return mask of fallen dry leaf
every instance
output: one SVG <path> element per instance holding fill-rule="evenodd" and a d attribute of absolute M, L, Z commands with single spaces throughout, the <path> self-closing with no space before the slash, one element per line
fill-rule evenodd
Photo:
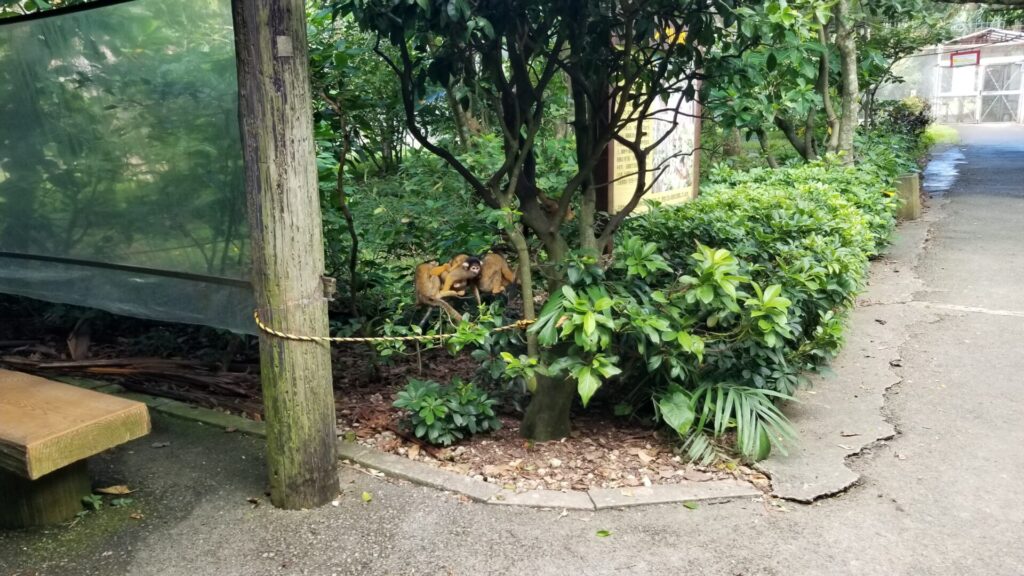
<path fill-rule="evenodd" d="M 252 497 L 248 497 L 246 501 L 252 504 L 252 508 L 256 508 L 260 505 L 260 501 L 259 498 Z"/>
<path fill-rule="evenodd" d="M 408 448 L 407 453 L 408 458 L 412 459 L 416 459 L 420 452 L 420 447 L 414 444 Z"/>
<path fill-rule="evenodd" d="M 710 474 L 705 472 L 694 470 L 685 470 L 682 475 L 683 479 L 690 481 L 697 482 L 702 482 L 711 480 L 714 477 Z"/>
<path fill-rule="evenodd" d="M 508 473 L 511 469 L 508 465 L 485 465 L 482 470 L 484 475 L 488 477 L 496 477 L 502 474 Z"/>
<path fill-rule="evenodd" d="M 135 491 L 122 484 L 118 484 L 117 486 L 108 486 L 105 488 L 98 488 L 92 491 L 101 494 L 130 494 Z"/>
<path fill-rule="evenodd" d="M 132 519 L 139 520 L 144 518 L 144 515 L 138 512 L 133 513 L 128 516 Z"/>

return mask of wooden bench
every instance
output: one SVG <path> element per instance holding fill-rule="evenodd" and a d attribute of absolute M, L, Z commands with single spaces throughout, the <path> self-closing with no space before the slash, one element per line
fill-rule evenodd
<path fill-rule="evenodd" d="M 149 415 L 145 404 L 76 387 L 23 373 L 0 369 L 0 527 L 22 527 L 55 523 L 69 520 L 82 509 L 82 498 L 90 494 L 92 489 L 85 459 L 113 447 L 148 434 L 150 430 Z"/>

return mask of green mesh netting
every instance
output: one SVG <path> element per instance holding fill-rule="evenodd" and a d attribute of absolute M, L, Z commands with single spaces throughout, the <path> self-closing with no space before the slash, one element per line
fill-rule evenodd
<path fill-rule="evenodd" d="M 238 121 L 234 49 L 229 0 L 139 0 L 132 2 L 9 24 L 0 19 L 0 291 L 61 302 L 85 305 L 141 317 L 198 323 L 249 332 L 252 297 L 248 282 L 249 259 Z"/>

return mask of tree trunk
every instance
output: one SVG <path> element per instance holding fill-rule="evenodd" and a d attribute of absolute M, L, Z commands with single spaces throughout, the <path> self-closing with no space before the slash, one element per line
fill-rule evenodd
<path fill-rule="evenodd" d="M 300 0 L 232 0 L 237 57 L 240 117 L 253 261 L 253 281 L 257 305 L 264 322 L 278 330 L 299 335 L 324 335 L 328 333 L 326 301 L 323 295 L 324 253 L 314 150 L 304 2 Z M 326 503 L 339 493 L 336 465 L 336 426 L 329 347 L 323 344 L 285 339 L 260 333 L 261 377 L 267 422 L 267 452 L 272 504 L 287 509 L 311 508 Z"/>
<path fill-rule="evenodd" d="M 469 149 L 471 142 L 467 113 L 453 92 L 453 87 L 449 85 L 446 89 L 447 99 L 451 110 L 456 129 L 457 135 L 461 149 L 465 151 Z"/>
<path fill-rule="evenodd" d="M 826 30 L 826 23 L 819 21 L 820 26 L 818 32 L 820 42 L 823 48 L 823 53 L 819 60 L 819 69 L 816 87 L 822 99 L 828 133 L 828 137 L 826 141 L 826 152 L 834 153 L 838 147 L 839 125 L 831 98 L 828 36 Z"/>
<path fill-rule="evenodd" d="M 542 377 L 537 378 L 537 385 L 520 427 L 521 436 L 537 441 L 555 440 L 567 437 L 571 430 L 570 413 L 576 390 L 572 379 L 563 377 Z"/>
<path fill-rule="evenodd" d="M 351 145 L 351 134 L 348 130 L 347 123 L 342 115 L 340 130 L 342 137 L 342 143 L 339 158 L 338 174 L 336 184 L 336 198 L 338 206 L 342 213 L 348 229 L 351 243 L 350 247 L 348 267 L 349 277 L 349 308 L 353 319 L 359 318 L 358 303 L 359 282 L 358 273 L 358 259 L 359 241 L 358 234 L 355 228 L 354 218 L 349 207 L 347 193 L 344 186 L 344 179 L 348 155 Z"/>
<path fill-rule="evenodd" d="M 804 160 L 809 160 L 808 153 L 805 140 L 797 134 L 796 129 L 790 121 L 780 116 L 774 116 L 774 122 L 781 132 L 786 136 L 787 140 L 800 155 Z"/>
<path fill-rule="evenodd" d="M 817 144 L 815 138 L 815 122 L 816 110 L 812 109 L 808 113 L 805 123 L 804 134 L 804 144 L 807 160 L 814 160 L 818 158 Z"/>
<path fill-rule="evenodd" d="M 842 113 L 839 124 L 838 151 L 845 154 L 843 161 L 847 163 L 854 163 L 854 137 L 858 125 L 859 115 L 859 91 L 855 31 L 851 28 L 850 0 L 838 0 L 835 7 L 836 35 L 836 43 L 840 53 L 841 74 L 842 82 Z"/>
<path fill-rule="evenodd" d="M 770 149 L 765 131 L 762 127 L 756 133 L 761 150 L 770 168 L 774 169 L 778 169 L 778 164 L 773 154 Z"/>
<path fill-rule="evenodd" d="M 509 231 L 510 240 L 516 250 L 518 259 L 518 271 L 520 282 L 520 288 L 523 301 L 523 310 L 524 318 L 528 320 L 536 320 L 536 315 L 533 288 L 533 281 L 529 249 L 525 235 L 517 228 Z M 532 357 L 538 357 L 539 349 L 536 335 L 532 333 L 527 333 L 527 342 L 528 354 Z"/>
<path fill-rule="evenodd" d="M 734 127 L 724 131 L 723 154 L 727 157 L 737 157 L 741 155 L 743 142 L 739 130 Z"/>

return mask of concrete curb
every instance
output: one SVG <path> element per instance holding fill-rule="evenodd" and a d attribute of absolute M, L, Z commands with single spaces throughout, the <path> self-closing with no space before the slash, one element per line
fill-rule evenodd
<path fill-rule="evenodd" d="M 493 484 L 396 455 L 378 451 L 353 442 L 338 440 L 338 459 L 347 460 L 382 473 L 387 476 L 402 479 L 416 484 L 454 493 L 484 504 L 549 509 L 598 510 L 664 504 L 678 504 L 701 501 L 720 501 L 739 498 L 760 497 L 763 493 L 750 484 L 734 480 L 719 480 L 626 488 L 558 491 L 554 490 L 535 490 L 517 493 Z M 156 412 L 221 428 L 262 437 L 266 436 L 265 423 L 166 398 L 126 391 L 118 385 L 80 378 L 58 378 L 64 382 L 142 402 Z"/>
<path fill-rule="evenodd" d="M 338 452 L 339 458 L 350 460 L 361 465 L 381 472 L 388 476 L 404 479 L 417 484 L 461 494 L 476 501 L 487 502 L 502 490 L 498 486 L 474 479 L 458 474 L 439 469 L 428 464 L 414 461 L 404 457 L 377 451 L 353 442 L 341 440 L 338 444 Z"/>
<path fill-rule="evenodd" d="M 100 381 L 74 377 L 56 377 L 55 380 L 104 393 L 110 394 L 144 403 L 152 410 L 164 414 L 188 420 L 195 421 L 227 430 L 232 429 L 239 432 L 262 437 L 266 437 L 265 423 L 251 420 L 243 417 L 193 405 L 176 400 L 139 393 L 127 391 L 119 385 Z"/>
<path fill-rule="evenodd" d="M 380 452 L 355 443 L 342 440 L 338 442 L 339 456 L 392 477 L 396 477 L 418 484 L 455 493 L 486 504 L 551 509 L 595 510 L 663 504 L 678 504 L 697 501 L 720 501 L 730 499 L 762 496 L 762 492 L 750 484 L 734 480 L 723 480 L 626 488 L 558 491 L 554 490 L 533 490 L 517 493 L 487 482 L 471 478 L 403 457 Z"/>

